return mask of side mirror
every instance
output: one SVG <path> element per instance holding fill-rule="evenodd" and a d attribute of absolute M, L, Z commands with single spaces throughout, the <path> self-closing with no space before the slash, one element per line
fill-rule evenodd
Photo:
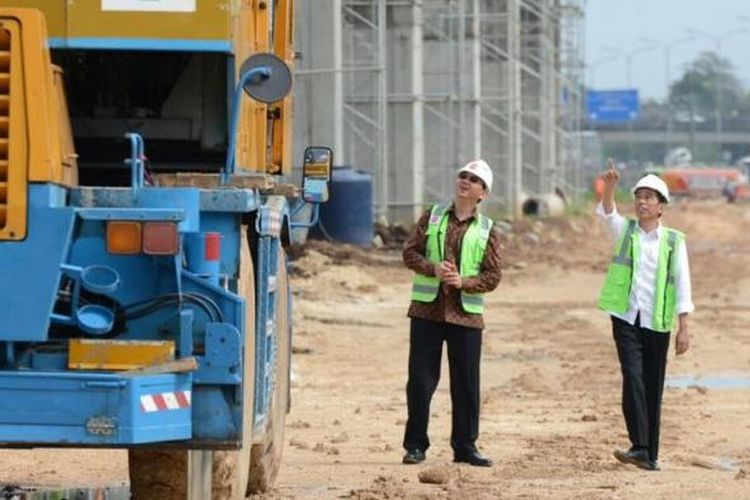
<path fill-rule="evenodd" d="M 328 201 L 329 197 L 329 185 L 333 162 L 333 152 L 331 148 L 313 146 L 305 149 L 303 157 L 303 200 L 310 203 L 324 203 Z"/>
<path fill-rule="evenodd" d="M 240 69 L 240 82 L 246 94 L 257 101 L 269 104 L 283 100 L 289 93 L 292 86 L 292 73 L 287 63 L 273 53 L 256 53 L 244 61 Z"/>
<path fill-rule="evenodd" d="M 292 85 L 292 73 L 288 65 L 279 57 L 271 53 L 256 53 L 244 61 L 239 71 L 239 81 L 233 93 L 231 113 L 229 128 L 229 142 L 225 164 L 222 174 L 222 183 L 226 183 L 235 170 L 235 159 L 240 113 L 241 96 L 243 91 L 253 99 L 268 104 L 282 100 L 290 93 Z"/>

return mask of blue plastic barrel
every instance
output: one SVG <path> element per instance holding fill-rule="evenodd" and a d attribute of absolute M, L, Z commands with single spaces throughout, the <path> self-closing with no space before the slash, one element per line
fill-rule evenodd
<path fill-rule="evenodd" d="M 321 206 L 319 227 L 315 228 L 314 234 L 320 238 L 321 234 L 334 240 L 349 243 L 360 246 L 371 246 L 374 231 L 372 198 L 373 194 L 372 178 L 370 174 L 355 170 L 347 165 L 333 168 L 332 174 L 331 189 L 329 201 Z"/>

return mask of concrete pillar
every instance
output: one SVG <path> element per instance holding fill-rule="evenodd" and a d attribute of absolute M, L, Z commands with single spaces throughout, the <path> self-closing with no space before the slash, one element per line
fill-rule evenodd
<path fill-rule="evenodd" d="M 423 48 L 423 9 L 422 0 L 414 0 L 412 7 L 411 54 L 412 58 L 411 73 L 411 92 L 413 96 L 412 111 L 412 188 L 413 216 L 415 220 L 420 216 L 423 209 L 424 199 L 425 166 L 424 115 Z"/>
<path fill-rule="evenodd" d="M 523 157 L 522 150 L 522 125 L 521 53 L 520 47 L 521 31 L 520 4 L 518 0 L 507 0 L 508 12 L 507 16 L 508 30 L 508 96 L 509 100 L 508 107 L 509 112 L 508 127 L 508 170 L 507 174 L 509 180 L 507 197 L 509 204 L 509 212 L 513 217 L 521 218 Z"/>
<path fill-rule="evenodd" d="M 325 145 L 333 147 L 335 164 L 346 164 L 343 135 L 343 118 L 342 29 L 341 0 L 298 0 L 295 7 L 297 51 L 301 51 L 301 58 L 297 63 L 295 71 L 295 144 L 295 165 L 301 165 L 301 153 L 304 145 Z"/>
<path fill-rule="evenodd" d="M 471 44 L 472 64 L 473 73 L 472 82 L 472 107 L 473 139 L 471 147 L 474 158 L 478 158 L 483 157 L 482 143 L 481 108 L 482 88 L 481 67 L 482 63 L 481 50 L 480 0 L 472 0 L 471 13 L 472 32 L 473 36 Z M 498 165 L 492 165 L 493 169 L 499 167 Z"/>
<path fill-rule="evenodd" d="M 377 20 L 377 63 L 379 67 L 377 76 L 378 80 L 377 86 L 379 93 L 376 97 L 377 101 L 377 118 L 380 128 L 377 132 L 380 136 L 377 146 L 378 150 L 376 155 L 378 163 L 375 167 L 379 175 L 379 187 L 377 194 L 378 215 L 388 219 L 389 215 L 390 190 L 389 185 L 391 181 L 388 157 L 388 121 L 387 117 L 388 95 L 387 42 L 387 9 L 386 0 L 377 0 L 378 15 Z"/>
<path fill-rule="evenodd" d="M 557 98 L 558 93 L 557 84 L 557 74 L 555 62 L 555 21 L 552 17 L 553 13 L 551 0 L 545 0 L 541 18 L 540 46 L 541 50 L 541 90 L 539 97 L 541 146 L 542 150 L 541 154 L 540 189 L 541 193 L 551 192 L 557 183 L 556 132 Z"/>

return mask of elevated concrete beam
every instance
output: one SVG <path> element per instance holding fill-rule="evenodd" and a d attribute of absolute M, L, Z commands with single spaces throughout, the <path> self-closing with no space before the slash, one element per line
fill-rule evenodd
<path fill-rule="evenodd" d="M 658 144 L 665 144 L 669 142 L 673 144 L 681 143 L 685 144 L 689 144 L 691 140 L 689 132 L 672 132 L 669 136 L 666 132 L 660 131 L 637 131 L 597 131 L 603 143 L 611 143 Z M 732 132 L 724 131 L 721 135 L 721 141 L 717 132 L 696 132 L 694 138 L 695 144 L 750 144 L 750 132 Z"/>

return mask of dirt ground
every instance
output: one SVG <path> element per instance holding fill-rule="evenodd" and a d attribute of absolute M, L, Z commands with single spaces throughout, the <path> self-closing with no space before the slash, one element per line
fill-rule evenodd
<path fill-rule="evenodd" d="M 661 472 L 645 472 L 615 462 L 611 450 L 628 445 L 620 404 L 620 375 L 608 317 L 594 307 L 612 243 L 590 216 L 564 220 L 528 221 L 505 228 L 505 271 L 500 287 L 488 297 L 482 366 L 482 400 L 479 448 L 496 462 L 489 470 L 453 464 L 449 443 L 450 417 L 447 366 L 433 402 L 430 434 L 433 444 L 423 465 L 402 466 L 401 440 L 406 417 L 405 390 L 408 349 L 408 302 L 411 273 L 401 266 L 399 250 L 364 251 L 318 244 L 310 246 L 293 271 L 295 346 L 292 412 L 288 415 L 283 465 L 270 498 L 320 499 L 325 498 L 383 499 L 388 498 L 750 498 L 750 388 L 724 389 L 698 384 L 665 390 L 663 410 Z M 687 233 L 697 311 L 690 319 L 692 346 L 688 354 L 677 359 L 671 346 L 667 377 L 750 375 L 750 310 L 746 306 L 750 291 L 750 207 L 717 201 L 679 202 L 667 212 L 666 223 Z M 117 484 L 127 480 L 126 460 L 121 452 L 97 453 L 95 457 L 46 450 L 18 451 L 0 451 L 0 484 Z"/>

